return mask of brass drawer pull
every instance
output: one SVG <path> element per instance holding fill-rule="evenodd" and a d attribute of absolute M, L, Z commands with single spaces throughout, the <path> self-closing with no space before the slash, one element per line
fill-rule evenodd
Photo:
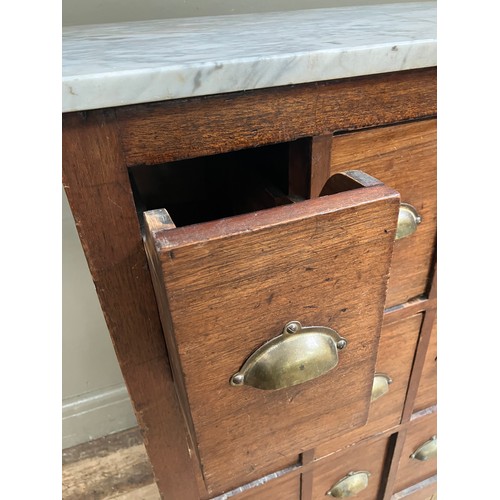
<path fill-rule="evenodd" d="M 415 450 L 410 456 L 410 458 L 415 459 L 421 461 L 426 461 L 435 458 L 437 455 L 437 436 L 433 436 L 432 438 L 424 443 Z"/>
<path fill-rule="evenodd" d="M 282 333 L 264 344 L 251 354 L 240 370 L 231 377 L 230 385 L 237 386 L 245 385 L 264 390 L 274 390 L 293 386 L 318 377 L 336 367 L 338 363 L 338 350 L 346 347 L 347 341 L 334 330 L 328 327 L 316 326 L 303 327 L 299 321 L 291 321 L 286 324 Z"/>
<path fill-rule="evenodd" d="M 396 234 L 395 239 L 398 240 L 406 237 L 412 235 L 416 231 L 418 226 L 422 220 L 416 209 L 412 205 L 405 203 L 401 203 L 399 212 L 398 217 Z"/>
<path fill-rule="evenodd" d="M 389 390 L 389 386 L 392 382 L 392 380 L 387 374 L 383 373 L 375 373 L 372 389 L 371 396 L 371 403 L 386 394 Z"/>
<path fill-rule="evenodd" d="M 367 488 L 371 473 L 367 471 L 357 471 L 355 472 L 350 472 L 336 483 L 326 494 L 336 498 L 344 498 L 353 497 L 363 490 Z"/>

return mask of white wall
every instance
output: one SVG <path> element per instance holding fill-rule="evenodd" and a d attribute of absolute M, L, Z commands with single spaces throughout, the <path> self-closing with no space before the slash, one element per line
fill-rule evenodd
<path fill-rule="evenodd" d="M 62 289 L 63 300 L 62 337 L 63 351 L 62 355 L 63 431 L 63 448 L 114 432 L 132 427 L 136 424 L 131 405 L 116 358 L 87 264 L 83 252 L 65 193 L 63 191 L 62 208 L 62 272 L 63 276 Z"/>
<path fill-rule="evenodd" d="M 91 439 L 134 426 L 136 422 L 87 266 L 66 197 L 63 193 L 63 368 L 63 447 L 71 446 Z M 184 0 L 62 0 L 63 25 L 75 25 L 161 18 L 232 14 L 241 13 L 290 10 L 348 5 L 360 5 L 372 3 L 390 3 L 390 0 L 208 0 L 200 2 Z"/>
<path fill-rule="evenodd" d="M 62 0 L 63 25 L 72 25 L 115 22 L 154 19 L 232 14 L 258 12 L 282 11 L 302 9 L 387 3 L 394 3 L 398 0 L 251 0 L 205 0 L 196 2 L 191 0 Z"/>

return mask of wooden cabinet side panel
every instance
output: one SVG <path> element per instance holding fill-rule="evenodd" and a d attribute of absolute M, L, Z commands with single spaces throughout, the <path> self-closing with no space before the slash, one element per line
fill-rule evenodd
<path fill-rule="evenodd" d="M 126 168 L 112 110 L 63 115 L 63 182 L 120 366 L 127 385 L 159 488 L 166 498 L 199 499 L 199 478 L 193 465 L 188 447 L 185 428 L 175 393 L 154 295 Z"/>

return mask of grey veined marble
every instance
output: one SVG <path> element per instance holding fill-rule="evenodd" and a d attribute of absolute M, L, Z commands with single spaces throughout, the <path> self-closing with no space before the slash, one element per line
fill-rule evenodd
<path fill-rule="evenodd" d="M 146 21 L 64 28 L 63 36 L 63 112 L 91 109 L 237 91 L 427 67 L 436 65 L 436 5 L 433 1 L 268 13 Z"/>

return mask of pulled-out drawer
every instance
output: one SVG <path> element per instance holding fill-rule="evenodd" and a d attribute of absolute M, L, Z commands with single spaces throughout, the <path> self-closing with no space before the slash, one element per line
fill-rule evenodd
<path fill-rule="evenodd" d="M 209 493 L 221 493 L 297 461 L 302 451 L 364 424 L 368 414 L 389 270 L 400 202 L 398 193 L 362 173 L 353 171 L 337 176 L 338 185 L 349 190 L 311 200 L 213 221 L 177 228 L 165 209 L 145 212 L 145 244 L 178 393 Z"/>

